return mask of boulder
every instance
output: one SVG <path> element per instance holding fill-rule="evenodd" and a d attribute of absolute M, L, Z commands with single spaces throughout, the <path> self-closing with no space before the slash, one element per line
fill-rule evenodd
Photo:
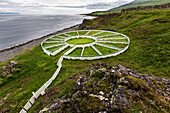
<path fill-rule="evenodd" d="M 3 75 L 1 76 L 4 76 L 5 78 L 5 76 L 10 74 L 14 72 L 15 70 L 15 69 L 17 62 L 13 61 L 8 62 L 5 66 L 4 65 L 0 73 Z"/>

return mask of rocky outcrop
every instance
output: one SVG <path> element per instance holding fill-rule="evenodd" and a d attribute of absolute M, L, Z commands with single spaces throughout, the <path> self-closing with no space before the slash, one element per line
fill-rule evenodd
<path fill-rule="evenodd" d="M 129 11 L 138 10 L 136 11 L 141 10 L 155 9 L 161 9 L 170 8 L 170 3 L 161 5 L 147 6 L 140 6 L 131 8 L 123 9 L 122 8 L 121 13 L 124 13 Z"/>
<path fill-rule="evenodd" d="M 147 103 L 145 106 L 149 106 L 153 110 L 164 112 L 168 112 L 170 105 L 169 106 L 170 98 L 169 99 L 170 91 L 170 80 L 164 78 L 156 77 L 152 75 L 148 74 L 141 74 L 136 71 L 128 69 L 122 65 L 118 64 L 112 67 L 108 67 L 105 63 L 98 62 L 90 65 L 88 70 L 85 74 L 79 75 L 76 81 L 74 86 L 70 89 L 70 93 L 65 95 L 60 99 L 59 98 L 52 101 L 53 102 L 39 112 L 41 113 L 46 112 L 58 112 L 56 111 L 63 112 L 91 112 L 108 113 L 113 112 L 120 113 L 125 112 L 129 109 L 135 104 L 139 102 Z"/>
<path fill-rule="evenodd" d="M 15 67 L 17 63 L 18 62 L 12 61 L 11 61 L 4 66 L 3 67 L 0 73 L 3 75 L 1 76 L 5 76 L 10 74 L 14 72 L 15 71 Z"/>

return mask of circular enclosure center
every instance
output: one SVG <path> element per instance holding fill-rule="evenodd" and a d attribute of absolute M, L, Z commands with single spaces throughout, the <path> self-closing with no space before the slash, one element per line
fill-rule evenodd
<path fill-rule="evenodd" d="M 91 43 L 96 41 L 94 39 L 79 37 L 81 38 L 76 38 L 68 40 L 67 43 L 75 45 L 79 45 Z"/>

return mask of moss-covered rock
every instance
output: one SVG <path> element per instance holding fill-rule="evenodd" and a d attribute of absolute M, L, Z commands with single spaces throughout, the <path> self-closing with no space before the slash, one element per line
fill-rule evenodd
<path fill-rule="evenodd" d="M 139 73 L 132 70 L 126 68 L 118 64 L 110 68 L 103 64 L 99 62 L 90 66 L 88 72 L 83 75 L 77 75 L 77 80 L 75 80 L 74 86 L 69 92 L 69 96 L 63 96 L 62 99 L 57 99 L 47 106 L 47 107 L 40 111 L 41 112 L 45 110 L 49 112 L 49 111 L 54 112 L 106 112 L 122 112 L 141 111 L 146 112 L 145 109 L 148 109 L 147 112 L 157 112 L 155 111 L 162 112 L 168 112 L 170 107 L 168 103 L 169 101 L 164 98 L 168 96 L 169 80 L 162 78 L 158 78 L 151 75 L 143 75 Z M 91 70 L 93 70 L 93 76 L 89 76 Z"/>

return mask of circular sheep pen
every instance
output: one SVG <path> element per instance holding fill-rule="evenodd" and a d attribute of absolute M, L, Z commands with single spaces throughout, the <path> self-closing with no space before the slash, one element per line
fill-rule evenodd
<path fill-rule="evenodd" d="M 63 57 L 67 59 L 87 60 L 92 60 L 97 59 L 110 57 L 118 55 L 128 49 L 130 42 L 129 38 L 125 35 L 120 33 L 102 30 L 76 30 L 78 31 L 65 32 L 49 38 L 45 40 L 41 43 L 41 46 L 45 53 L 49 55 L 55 55 L 57 54 L 68 47 L 70 47 L 72 48 L 65 53 L 64 53 Z"/>

